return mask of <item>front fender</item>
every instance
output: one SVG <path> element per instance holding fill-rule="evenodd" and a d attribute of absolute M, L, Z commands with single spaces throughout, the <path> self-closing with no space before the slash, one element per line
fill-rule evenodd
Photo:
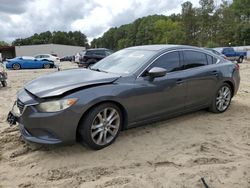
<path fill-rule="evenodd" d="M 113 102 L 119 104 L 122 108 L 121 110 L 126 113 L 125 114 L 126 118 L 126 122 L 129 122 L 130 118 L 133 117 L 132 110 L 128 110 L 133 107 L 134 103 L 132 105 L 130 98 L 133 96 L 128 93 L 133 90 L 133 85 L 121 85 L 117 84 L 113 83 L 115 84 L 110 84 L 102 85 L 95 87 L 84 89 L 78 91 L 66 96 L 68 98 L 77 98 L 79 99 L 75 105 L 74 109 L 75 111 L 78 115 L 78 121 L 79 123 L 81 119 L 91 107 L 103 102 Z M 74 125 L 74 128 L 76 132 L 78 125 Z"/>

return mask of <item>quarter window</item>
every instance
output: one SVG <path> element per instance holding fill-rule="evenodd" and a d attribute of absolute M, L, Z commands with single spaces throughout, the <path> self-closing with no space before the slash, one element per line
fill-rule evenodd
<path fill-rule="evenodd" d="M 205 55 L 207 56 L 207 59 L 208 65 L 213 64 L 215 64 L 217 62 L 217 58 L 214 57 L 209 55 Z"/>
<path fill-rule="evenodd" d="M 186 69 L 202 66 L 207 65 L 207 59 L 206 54 L 202 53 L 203 52 L 191 51 L 184 51 L 183 54 L 184 54 L 185 66 L 184 65 L 185 69 Z"/>
<path fill-rule="evenodd" d="M 171 72 L 181 70 L 180 59 L 179 52 L 171 52 L 166 54 L 165 54 L 161 56 L 151 65 L 149 69 L 153 68 L 154 67 L 159 67 L 163 68 L 167 70 L 167 72 Z"/>

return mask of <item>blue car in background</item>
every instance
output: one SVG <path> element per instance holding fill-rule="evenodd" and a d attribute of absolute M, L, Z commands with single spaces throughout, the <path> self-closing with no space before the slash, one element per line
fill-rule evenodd
<path fill-rule="evenodd" d="M 17 70 L 22 69 L 39 69 L 43 68 L 45 69 L 52 68 L 56 67 L 53 61 L 45 59 L 42 59 L 42 60 L 34 58 L 34 57 L 23 56 L 21 57 L 17 57 L 13 59 L 7 59 L 6 68 L 9 69 Z"/>
<path fill-rule="evenodd" d="M 227 48 L 223 48 L 221 52 L 223 54 L 227 57 L 227 59 L 231 60 L 232 61 L 237 61 L 239 63 L 243 63 L 243 60 L 246 58 L 247 54 L 246 52 L 238 52 L 233 49 L 235 48 L 229 47 L 225 47 Z"/>

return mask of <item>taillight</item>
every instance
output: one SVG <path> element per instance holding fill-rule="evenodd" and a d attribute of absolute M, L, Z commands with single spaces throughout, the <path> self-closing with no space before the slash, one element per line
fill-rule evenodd
<path fill-rule="evenodd" d="M 239 72 L 240 67 L 238 63 L 236 63 L 235 66 L 236 70 L 238 70 Z"/>

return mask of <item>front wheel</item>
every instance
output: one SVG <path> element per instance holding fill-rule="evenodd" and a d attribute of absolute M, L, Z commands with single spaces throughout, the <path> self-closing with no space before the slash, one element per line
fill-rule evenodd
<path fill-rule="evenodd" d="M 113 143 L 117 137 L 120 131 L 122 124 L 122 116 L 121 111 L 115 104 L 111 103 L 104 103 L 92 108 L 86 115 L 82 122 L 80 123 L 79 128 L 79 132 L 82 142 L 91 148 L 97 150 L 104 148 Z"/>
<path fill-rule="evenodd" d="M 224 83 L 218 90 L 209 109 L 211 111 L 215 113 L 222 113 L 226 111 L 230 105 L 232 97 L 232 90 L 230 86 L 228 84 Z"/>

